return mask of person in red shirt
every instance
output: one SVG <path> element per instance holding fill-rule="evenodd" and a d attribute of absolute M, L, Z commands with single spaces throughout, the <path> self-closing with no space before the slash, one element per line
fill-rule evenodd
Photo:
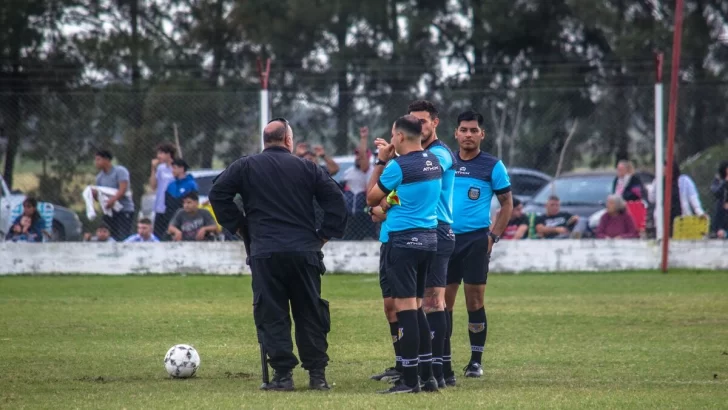
<path fill-rule="evenodd" d="M 527 235 L 529 224 L 528 218 L 523 211 L 524 208 L 522 202 L 516 198 L 513 198 L 513 209 L 511 217 L 506 228 L 501 237 L 503 239 L 510 239 L 515 240 L 522 239 Z"/>
<path fill-rule="evenodd" d="M 615 239 L 638 238 L 639 234 L 633 219 L 626 210 L 626 204 L 624 200 L 620 195 L 614 194 L 607 197 L 607 212 L 601 218 L 596 233 L 597 239 L 604 239 L 611 238 Z"/>

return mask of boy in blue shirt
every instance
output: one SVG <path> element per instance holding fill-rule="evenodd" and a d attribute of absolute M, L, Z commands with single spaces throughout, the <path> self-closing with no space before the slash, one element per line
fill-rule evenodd
<path fill-rule="evenodd" d="M 420 369 L 425 390 L 437 392 L 437 383 L 432 374 L 431 332 L 422 305 L 427 275 L 435 259 L 437 247 L 437 206 L 442 185 L 442 168 L 436 156 L 422 149 L 421 142 L 422 125 L 416 117 L 409 115 L 398 118 L 393 127 L 391 145 L 380 139 L 375 142 L 379 150 L 378 159 L 368 185 L 367 202 L 369 206 L 377 206 L 395 189 L 400 203 L 388 210 L 386 226 L 380 233 L 380 239 L 384 245 L 381 256 L 382 270 L 385 275 L 389 293 L 394 300 L 398 325 L 398 334 L 403 380 L 382 393 L 402 393 L 421 391 L 418 374 Z M 396 152 L 400 157 L 394 158 Z"/>
<path fill-rule="evenodd" d="M 446 306 L 451 319 L 457 293 L 462 280 L 465 284 L 465 295 L 468 314 L 468 328 L 471 347 L 471 359 L 465 370 L 465 377 L 481 377 L 483 373 L 481 362 L 487 334 L 487 321 L 483 301 L 488 271 L 488 265 L 493 244 L 498 242 L 510 219 L 513 207 L 510 181 L 504 163 L 497 158 L 480 150 L 480 145 L 485 135 L 482 125 L 484 121 L 482 114 L 472 111 L 466 111 L 458 116 L 455 135 L 459 145 L 459 150 L 456 157 L 457 163 L 454 188 L 454 212 L 456 216 L 452 226 L 456 239 L 454 251 L 449 262 L 447 275 Z M 501 208 L 496 223 L 491 228 L 490 213 L 492 195 L 497 195 Z M 446 378 L 454 374 L 445 374 Z"/>

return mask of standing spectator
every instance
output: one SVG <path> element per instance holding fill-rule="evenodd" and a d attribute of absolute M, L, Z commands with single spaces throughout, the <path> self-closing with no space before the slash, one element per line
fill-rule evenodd
<path fill-rule="evenodd" d="M 362 127 L 360 130 L 360 145 L 354 150 L 356 157 L 354 167 L 351 167 L 344 172 L 343 180 L 345 184 L 345 189 L 356 196 L 361 193 L 365 193 L 367 185 L 373 169 L 371 166 L 371 152 L 368 148 L 369 131 L 367 127 Z"/>
<path fill-rule="evenodd" d="M 561 239 L 569 237 L 571 231 L 580 218 L 567 212 L 560 212 L 560 201 L 559 197 L 554 195 L 549 197 L 546 206 L 546 213 L 537 217 L 535 223 L 535 227 L 538 237 L 546 239 L 552 239 L 557 238 Z"/>
<path fill-rule="evenodd" d="M 521 201 L 517 198 L 513 198 L 513 210 L 507 226 L 501 238 L 506 239 L 517 240 L 525 238 L 529 227 L 529 221 L 527 217 L 523 212 L 524 207 Z"/>
<path fill-rule="evenodd" d="M 619 195 L 626 201 L 637 201 L 646 197 L 645 193 L 645 189 L 639 177 L 635 173 L 634 166 L 632 161 L 622 160 L 618 162 L 616 170 L 617 174 L 613 183 L 612 193 Z"/>
<path fill-rule="evenodd" d="M 103 224 L 96 229 L 96 235 L 92 237 L 90 233 L 84 234 L 84 240 L 92 242 L 117 242 L 111 237 L 111 233 L 109 227 Z"/>
<path fill-rule="evenodd" d="M 174 179 L 171 167 L 172 163 L 175 158 L 176 148 L 174 144 L 165 142 L 160 144 L 156 148 L 156 156 L 151 162 L 151 174 L 149 179 L 149 183 L 152 190 L 155 190 L 155 199 L 154 210 L 155 214 L 154 225 L 154 234 L 159 238 L 163 238 L 166 232 L 169 221 L 165 214 L 165 196 L 168 186 Z"/>
<path fill-rule="evenodd" d="M 675 160 L 673 165 L 672 180 L 671 213 L 670 233 L 672 236 L 672 229 L 675 219 L 679 216 L 686 216 L 695 215 L 703 217 L 705 213 L 703 209 L 695 183 L 690 176 L 682 173 L 678 164 Z M 655 202 L 655 190 L 651 190 L 649 201 Z M 655 210 L 654 217 L 656 221 L 661 221 L 660 217 Z M 665 168 L 665 174 L 668 172 Z"/>
<path fill-rule="evenodd" d="M 23 210 L 22 215 L 15 219 L 13 223 L 13 229 L 10 230 L 9 234 L 12 233 L 16 226 L 21 227 L 22 234 L 24 238 L 23 241 L 34 242 L 42 242 L 44 233 L 46 233 L 48 228 L 38 209 L 38 201 L 32 197 L 28 197 L 22 202 Z M 28 218 L 29 226 L 25 227 L 22 220 L 25 216 Z"/>
<path fill-rule="evenodd" d="M 719 166 L 718 173 L 711 185 L 711 191 L 716 199 L 714 217 L 712 223 L 712 231 L 716 233 L 721 238 L 726 238 L 726 231 L 728 231 L 728 161 L 724 161 Z"/>
<path fill-rule="evenodd" d="M 165 195 L 165 220 L 170 221 L 177 211 L 182 208 L 182 203 L 184 196 L 192 192 L 198 192 L 198 186 L 193 176 L 187 173 L 189 166 L 183 159 L 175 159 L 172 163 L 171 168 L 174 179 L 168 186 Z"/>
<path fill-rule="evenodd" d="M 152 221 L 147 218 L 143 218 L 137 222 L 137 233 L 125 239 L 124 242 L 130 243 L 131 242 L 159 242 L 159 239 L 153 234 Z"/>
<path fill-rule="evenodd" d="M 326 155 L 324 148 L 320 145 L 318 145 L 313 147 L 313 151 L 307 151 L 303 153 L 300 157 L 315 163 L 319 165 L 321 160 L 325 162 L 325 165 L 321 165 L 321 168 L 326 171 L 328 175 L 333 176 L 339 171 L 340 167 L 333 159 Z"/>
<path fill-rule="evenodd" d="M 96 177 L 96 186 L 105 187 L 116 189 L 116 193 L 106 201 L 106 209 L 113 209 L 112 216 L 104 215 L 103 221 L 111 230 L 112 237 L 118 241 L 122 241 L 129 235 L 131 230 L 134 210 L 134 206 L 131 193 L 129 172 L 124 166 L 112 164 L 113 156 L 111 152 L 107 150 L 99 150 L 95 156 L 95 165 L 99 172 Z M 114 204 L 118 202 L 122 208 L 118 211 L 114 210 Z M 98 199 L 97 192 L 93 191 L 94 197 Z"/>
<path fill-rule="evenodd" d="M 638 238 L 639 234 L 633 219 L 626 210 L 626 204 L 622 196 L 616 194 L 608 196 L 606 206 L 607 212 L 601 216 L 596 233 L 596 238 L 601 239 L 612 238 L 616 239 L 629 238 Z"/>
<path fill-rule="evenodd" d="M 199 197 L 197 192 L 190 192 L 183 198 L 183 209 L 179 209 L 172 219 L 168 227 L 168 231 L 174 241 L 202 241 L 208 239 L 214 234 L 219 232 L 219 228 L 212 215 L 208 210 L 199 208 Z"/>
<path fill-rule="evenodd" d="M 304 141 L 297 143 L 295 150 L 295 155 L 298 157 L 303 157 L 307 152 L 311 152 L 310 144 Z"/>

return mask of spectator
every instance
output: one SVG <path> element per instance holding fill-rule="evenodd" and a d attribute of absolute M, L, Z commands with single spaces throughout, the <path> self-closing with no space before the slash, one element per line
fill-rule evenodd
<path fill-rule="evenodd" d="M 671 217 L 671 233 L 674 219 L 679 216 L 685 216 L 696 215 L 701 217 L 705 216 L 696 186 L 693 180 L 687 174 L 682 174 L 678 163 L 675 161 L 673 165 L 672 180 Z M 654 194 L 654 190 L 652 190 L 649 198 L 651 202 L 655 202 Z M 655 220 L 661 220 L 655 212 L 654 216 Z M 667 169 L 663 172 L 667 173 Z"/>
<path fill-rule="evenodd" d="M 721 238 L 726 238 L 726 231 L 728 231 L 728 161 L 724 161 L 719 166 L 718 173 L 711 185 L 711 191 L 716 199 L 714 217 L 712 223 L 712 231 L 716 233 Z"/>
<path fill-rule="evenodd" d="M 96 230 L 96 235 L 92 237 L 90 233 L 85 234 L 84 237 L 85 241 L 96 242 L 116 242 L 111 236 L 111 232 L 108 226 L 101 224 Z"/>
<path fill-rule="evenodd" d="M 503 239 L 508 239 L 517 240 L 525 238 L 529 228 L 529 221 L 527 217 L 523 212 L 524 207 L 521 201 L 517 198 L 513 198 L 513 209 L 510 221 L 509 221 L 507 226 L 501 237 Z"/>
<path fill-rule="evenodd" d="M 171 167 L 172 163 L 175 158 L 176 148 L 174 144 L 166 142 L 159 144 L 156 148 L 156 156 L 151 162 L 151 174 L 149 180 L 150 188 L 156 191 L 154 207 L 155 216 L 154 223 L 154 234 L 159 238 L 163 237 L 168 225 L 169 220 L 165 215 L 166 210 L 165 206 L 166 192 L 169 184 L 175 179 L 173 175 Z"/>
<path fill-rule="evenodd" d="M 23 202 L 23 211 L 21 216 L 15 219 L 13 223 L 13 229 L 17 226 L 21 227 L 22 234 L 25 238 L 24 241 L 33 242 L 42 242 L 44 233 L 47 234 L 47 228 L 45 221 L 38 210 L 38 201 L 32 197 L 28 197 Z M 22 222 L 22 217 L 28 217 L 30 222 L 30 226 L 26 228 Z M 9 234 L 13 232 L 12 228 Z"/>
<path fill-rule="evenodd" d="M 14 242 L 41 242 L 43 234 L 33 230 L 33 226 L 32 217 L 22 214 L 12 226 L 9 233 L 7 234 L 5 239 Z"/>
<path fill-rule="evenodd" d="M 210 212 L 205 209 L 199 209 L 199 195 L 195 192 L 191 192 L 186 195 L 183 200 L 183 209 L 178 210 L 172 219 L 168 228 L 168 232 L 172 237 L 174 241 L 202 241 L 207 239 L 219 232 L 218 225 Z"/>
<path fill-rule="evenodd" d="M 545 214 L 538 216 L 535 221 L 536 227 L 535 227 L 538 237 L 546 239 L 563 238 L 568 238 L 571 231 L 580 218 L 567 212 L 560 212 L 560 199 L 556 196 L 550 196 L 547 202 Z"/>
<path fill-rule="evenodd" d="M 115 189 L 116 193 L 107 200 L 105 206 L 108 209 L 112 210 L 111 215 L 104 215 L 103 221 L 111 230 L 111 234 L 114 239 L 118 241 L 124 240 L 130 233 L 132 225 L 134 209 L 130 186 L 130 179 L 128 170 L 124 167 L 120 165 L 112 165 L 113 156 L 111 152 L 107 150 L 99 150 L 95 156 L 95 165 L 99 172 L 96 177 L 96 186 Z M 98 199 L 98 194 L 94 189 L 93 196 Z M 121 207 L 113 207 L 118 202 Z"/>
<path fill-rule="evenodd" d="M 607 212 L 601 216 L 596 232 L 596 237 L 599 239 L 614 238 L 612 239 L 633 238 L 638 238 L 639 234 L 632 216 L 627 212 L 625 200 L 619 194 L 614 194 L 607 197 L 606 210 Z"/>
<path fill-rule="evenodd" d="M 310 154 L 314 155 L 313 160 L 314 162 L 319 163 L 319 161 L 323 161 L 325 164 L 324 168 L 330 176 L 334 176 L 338 173 L 340 168 L 338 164 L 330 157 L 326 153 L 324 147 L 321 145 L 317 145 L 313 147 L 313 153 L 309 151 L 306 155 L 310 158 Z"/>
<path fill-rule="evenodd" d="M 345 190 L 349 191 L 356 196 L 361 193 L 365 193 L 367 184 L 370 178 L 373 168 L 371 165 L 371 152 L 368 148 L 369 131 L 367 127 L 362 127 L 360 130 L 360 145 L 354 150 L 356 157 L 354 166 L 346 170 L 342 179 L 345 185 Z"/>
<path fill-rule="evenodd" d="M 306 142 L 299 142 L 296 146 L 294 154 L 299 157 L 303 157 L 306 153 L 311 151 L 310 144 Z"/>
<path fill-rule="evenodd" d="M 171 166 L 174 179 L 168 186 L 165 195 L 165 217 L 167 221 L 170 221 L 177 211 L 182 208 L 182 201 L 184 196 L 192 192 L 198 192 L 198 186 L 193 176 L 187 173 L 189 166 L 183 159 L 175 159 Z"/>
<path fill-rule="evenodd" d="M 617 175 L 614 180 L 612 189 L 612 193 L 619 195 L 626 201 L 636 201 L 641 200 L 646 197 L 645 193 L 645 189 L 639 177 L 635 173 L 634 167 L 632 161 L 622 160 L 617 163 Z"/>
<path fill-rule="evenodd" d="M 125 239 L 124 242 L 130 243 L 133 242 L 159 242 L 159 239 L 153 234 L 152 221 L 148 218 L 143 218 L 137 222 L 137 233 Z"/>

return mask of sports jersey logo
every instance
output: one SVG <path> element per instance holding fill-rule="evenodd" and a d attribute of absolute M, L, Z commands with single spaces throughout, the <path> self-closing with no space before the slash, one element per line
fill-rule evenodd
<path fill-rule="evenodd" d="M 428 160 L 427 162 L 426 160 L 426 166 L 430 167 L 431 165 L 432 167 L 432 162 Z"/>
<path fill-rule="evenodd" d="M 425 163 L 426 166 L 423 169 L 424 172 L 431 171 L 436 171 L 440 169 L 440 167 L 438 166 L 433 166 L 433 162 L 428 160 Z"/>
<path fill-rule="evenodd" d="M 470 175 L 470 172 L 467 171 L 466 167 L 460 167 L 458 171 L 455 173 L 458 175 Z"/>
<path fill-rule="evenodd" d="M 472 200 L 476 200 L 480 198 L 480 188 L 472 187 L 470 187 L 468 191 L 468 198 Z"/>
<path fill-rule="evenodd" d="M 423 243 L 419 242 L 419 239 L 416 237 L 412 237 L 407 243 L 407 245 L 414 246 L 423 246 Z"/>
<path fill-rule="evenodd" d="M 468 323 L 468 328 L 471 333 L 479 333 L 485 330 L 485 323 Z"/>

